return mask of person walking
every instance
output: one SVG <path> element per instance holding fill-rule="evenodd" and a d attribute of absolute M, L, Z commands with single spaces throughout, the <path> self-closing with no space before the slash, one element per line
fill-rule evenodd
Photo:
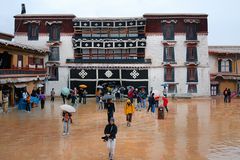
<path fill-rule="evenodd" d="M 30 107 L 31 99 L 30 95 L 27 95 L 26 100 L 26 111 L 29 112 L 31 111 L 31 105 Z"/>
<path fill-rule="evenodd" d="M 83 97 L 83 104 L 86 104 L 87 92 L 85 89 L 83 92 L 82 99 Z"/>
<path fill-rule="evenodd" d="M 148 99 L 149 103 L 149 105 L 147 111 L 148 113 L 151 108 L 152 113 L 155 109 L 154 110 L 155 105 L 154 107 L 155 104 L 154 93 L 151 93 L 151 94 Z"/>
<path fill-rule="evenodd" d="M 63 125 L 63 136 L 68 135 L 69 135 L 70 126 L 71 120 L 71 115 L 70 117 L 71 114 L 65 111 L 64 110 L 62 114 L 63 118 L 62 117 Z"/>
<path fill-rule="evenodd" d="M 147 94 L 144 88 L 143 87 L 140 94 L 141 100 L 141 108 L 146 108 L 146 104 Z"/>
<path fill-rule="evenodd" d="M 227 91 L 227 95 L 228 103 L 232 102 L 231 101 L 231 91 L 229 87 Z"/>
<path fill-rule="evenodd" d="M 226 87 L 224 91 L 223 90 L 224 99 L 224 103 L 227 103 L 228 99 L 228 91 Z"/>
<path fill-rule="evenodd" d="M 137 108 L 136 106 L 137 111 L 141 111 L 142 107 L 141 102 L 142 99 L 139 92 L 137 95 Z"/>
<path fill-rule="evenodd" d="M 50 94 L 51 94 L 51 102 L 54 102 L 55 98 L 55 92 L 53 87 Z"/>
<path fill-rule="evenodd" d="M 168 103 L 168 99 L 167 96 L 163 96 L 162 98 L 163 102 L 163 106 L 168 113 L 168 106 L 167 108 Z"/>
<path fill-rule="evenodd" d="M 109 154 L 108 153 L 109 160 L 113 160 L 115 152 L 116 140 L 116 135 L 118 131 L 118 129 L 114 122 L 114 118 L 112 117 L 110 120 L 109 124 L 107 124 L 104 130 L 104 133 L 107 138 L 107 146 Z"/>
<path fill-rule="evenodd" d="M 135 108 L 133 104 L 134 103 L 130 103 L 132 102 L 128 99 L 124 109 L 124 111 L 126 115 L 127 126 L 130 127 L 131 126 L 132 116 L 135 110 Z"/>
<path fill-rule="evenodd" d="M 67 103 L 66 102 L 66 96 L 65 95 L 61 93 L 62 101 L 63 99 L 63 104 Z"/>
<path fill-rule="evenodd" d="M 104 108 L 104 104 L 102 96 L 99 97 L 98 108 L 99 110 L 103 110 Z"/>
<path fill-rule="evenodd" d="M 83 98 L 83 92 L 84 92 L 82 88 L 80 88 L 79 91 L 79 103 L 81 103 Z"/>
<path fill-rule="evenodd" d="M 105 103 L 106 107 L 105 108 L 107 109 L 107 113 L 108 121 L 110 124 L 110 119 L 114 116 L 115 108 L 115 106 L 111 99 L 108 99 L 106 105 Z"/>
<path fill-rule="evenodd" d="M 39 98 L 41 102 L 41 109 L 44 109 L 45 104 L 45 100 L 46 98 L 43 91 L 42 92 L 41 94 L 40 92 Z"/>
<path fill-rule="evenodd" d="M 128 99 L 132 100 L 131 101 L 131 103 L 133 103 L 134 91 L 134 89 L 132 87 L 130 90 L 129 88 L 128 95 Z"/>

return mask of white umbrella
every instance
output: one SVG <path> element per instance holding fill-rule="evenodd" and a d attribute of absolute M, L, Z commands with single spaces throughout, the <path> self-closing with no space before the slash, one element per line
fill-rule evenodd
<path fill-rule="evenodd" d="M 45 86 L 42 84 L 38 84 L 37 87 L 40 88 Z"/>
<path fill-rule="evenodd" d="M 154 93 L 154 97 L 160 96 L 160 92 L 157 90 L 153 90 L 152 93 Z"/>
<path fill-rule="evenodd" d="M 72 106 L 65 104 L 63 105 L 61 105 L 60 108 L 64 111 L 66 111 L 70 113 L 75 112 L 76 112 L 76 109 Z"/>
<path fill-rule="evenodd" d="M 99 86 L 101 85 L 97 86 L 98 89 L 103 89 L 103 86 Z"/>

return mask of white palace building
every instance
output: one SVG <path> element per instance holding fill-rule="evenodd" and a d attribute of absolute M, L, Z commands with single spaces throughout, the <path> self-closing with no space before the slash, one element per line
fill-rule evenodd
<path fill-rule="evenodd" d="M 45 59 L 45 64 L 48 68 L 48 76 L 45 81 L 46 95 L 50 94 L 51 89 L 54 88 L 59 95 L 61 88 L 67 86 L 71 88 L 84 84 L 88 85 L 87 93 L 94 94 L 97 85 L 106 82 L 114 82 L 119 85 L 126 86 L 131 85 L 136 87 L 143 85 L 148 87 L 148 92 L 152 89 L 163 90 L 162 84 L 168 84 L 168 94 L 200 96 L 209 96 L 210 92 L 209 64 L 208 59 L 208 37 L 207 14 L 145 14 L 141 17 L 113 17 L 103 18 L 97 17 L 93 18 L 75 17 L 75 15 L 61 14 L 20 14 L 15 16 L 15 28 L 14 41 L 38 47 L 48 48 L 52 52 Z"/>

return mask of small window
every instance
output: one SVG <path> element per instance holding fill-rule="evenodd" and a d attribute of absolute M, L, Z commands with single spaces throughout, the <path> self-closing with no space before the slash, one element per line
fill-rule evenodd
<path fill-rule="evenodd" d="M 49 41 L 60 41 L 60 25 L 56 24 L 51 24 L 53 25 L 49 26 Z"/>
<path fill-rule="evenodd" d="M 168 84 L 168 93 L 177 93 L 177 85 L 175 84 Z"/>
<path fill-rule="evenodd" d="M 187 70 L 187 82 L 198 82 L 198 77 L 197 68 L 195 67 L 189 67 Z"/>
<path fill-rule="evenodd" d="M 186 39 L 189 40 L 197 40 L 197 24 L 193 23 L 191 24 L 186 24 Z"/>
<path fill-rule="evenodd" d="M 28 40 L 38 40 L 39 34 L 39 25 L 38 24 L 30 23 L 32 24 L 28 24 Z"/>
<path fill-rule="evenodd" d="M 164 23 L 163 26 L 163 36 L 164 40 L 174 40 L 174 24 L 172 23 Z"/>
<path fill-rule="evenodd" d="M 218 61 L 219 65 L 218 63 L 219 67 L 218 68 L 219 72 L 232 72 L 232 61 L 228 59 L 221 59 Z"/>
<path fill-rule="evenodd" d="M 50 67 L 49 68 L 49 80 L 52 81 L 58 81 L 58 67 L 56 66 L 52 66 Z"/>
<path fill-rule="evenodd" d="M 187 62 L 196 62 L 198 58 L 197 57 L 197 48 L 195 47 L 187 47 Z"/>
<path fill-rule="evenodd" d="M 164 62 L 174 62 L 175 60 L 174 51 L 174 47 L 164 47 Z"/>
<path fill-rule="evenodd" d="M 188 93 L 197 93 L 197 85 L 195 84 L 188 84 Z"/>
<path fill-rule="evenodd" d="M 164 68 L 164 81 L 167 82 L 174 82 L 174 68 L 170 66 L 168 66 Z"/>
<path fill-rule="evenodd" d="M 60 57 L 59 59 L 59 47 L 50 47 L 51 54 L 50 52 L 49 57 L 49 61 L 59 61 Z"/>

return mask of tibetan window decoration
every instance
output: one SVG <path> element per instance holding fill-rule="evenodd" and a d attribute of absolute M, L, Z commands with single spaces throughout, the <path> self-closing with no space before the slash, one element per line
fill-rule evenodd
<path fill-rule="evenodd" d="M 230 59 L 218 59 L 218 72 L 232 72 L 232 60 Z"/>
<path fill-rule="evenodd" d="M 174 68 L 172 66 L 168 65 L 169 66 L 165 66 L 164 69 L 164 81 L 167 82 L 174 82 Z"/>
<path fill-rule="evenodd" d="M 39 36 L 39 31 L 40 21 L 27 21 L 22 24 L 25 24 L 27 25 L 27 29 L 28 29 L 27 31 L 28 35 L 27 33 L 28 37 L 28 40 L 38 40 Z"/>
<path fill-rule="evenodd" d="M 174 35 L 175 35 L 174 31 L 175 33 L 175 25 L 177 22 L 177 20 L 162 20 L 161 23 L 162 23 L 163 33 L 163 39 L 166 40 L 173 40 L 175 39 Z"/>
<path fill-rule="evenodd" d="M 164 62 L 175 62 L 174 47 L 170 46 L 164 46 L 164 58 L 163 56 Z"/>
<path fill-rule="evenodd" d="M 184 21 L 186 24 L 186 40 L 197 40 L 197 37 L 198 25 L 200 22 L 200 20 L 196 19 L 185 19 Z"/>
<path fill-rule="evenodd" d="M 51 42 L 56 41 L 60 41 L 60 33 L 62 21 L 52 21 L 50 22 L 48 21 L 45 23 L 48 27 L 49 37 L 49 41 Z"/>
<path fill-rule="evenodd" d="M 194 45 L 189 45 L 188 47 L 187 45 L 187 50 L 186 61 L 189 62 L 197 62 L 198 60 L 197 51 L 197 47 Z"/>
<path fill-rule="evenodd" d="M 189 66 L 187 69 L 187 82 L 198 82 L 198 76 L 197 67 L 193 66 Z"/>

